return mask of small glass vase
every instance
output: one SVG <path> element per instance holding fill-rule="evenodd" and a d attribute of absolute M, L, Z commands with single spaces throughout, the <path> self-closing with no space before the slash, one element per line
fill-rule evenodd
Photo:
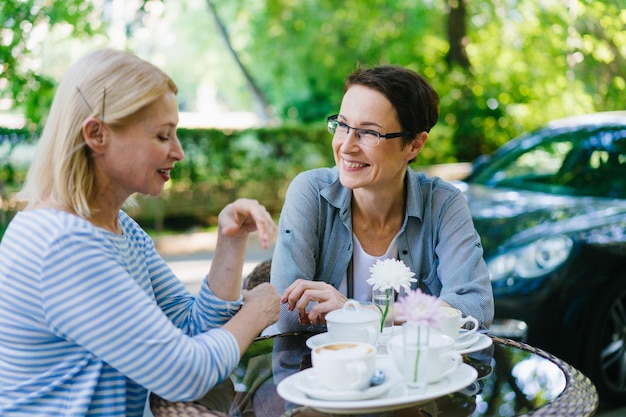
<path fill-rule="evenodd" d="M 379 329 L 379 342 L 386 343 L 392 335 L 394 322 L 394 308 L 396 293 L 392 287 L 387 289 L 374 289 L 372 293 L 372 302 L 381 314 L 381 321 Z"/>
<path fill-rule="evenodd" d="M 430 330 L 430 326 L 408 322 L 402 325 L 403 343 L 403 358 L 406 366 L 403 373 L 404 379 L 408 387 L 417 390 L 425 390 L 428 384 L 429 344 Z"/>

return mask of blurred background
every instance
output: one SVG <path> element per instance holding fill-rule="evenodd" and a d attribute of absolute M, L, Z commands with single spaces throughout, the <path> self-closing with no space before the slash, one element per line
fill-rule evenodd
<path fill-rule="evenodd" d="M 278 215 L 287 183 L 300 170 L 333 164 L 325 118 L 339 109 L 344 77 L 359 65 L 398 64 L 414 69 L 428 78 L 441 96 L 441 116 L 416 164 L 423 166 L 463 163 L 490 152 L 517 135 L 564 116 L 626 108 L 626 0 L 472 0 L 348 0 L 339 2 L 334 0 L 67 0 L 60 2 L 41 0 L 2 0 L 0 6 L 0 196 L 2 204 L 1 231 L 14 212 L 13 192 L 20 186 L 57 83 L 71 64 L 90 50 L 101 47 L 125 48 L 160 66 L 174 78 L 180 88 L 181 127 L 178 133 L 187 153 L 160 199 L 139 199 L 139 207 L 130 211 L 144 226 L 154 231 L 177 230 L 210 226 L 222 205 L 240 195 L 258 198 Z"/>
<path fill-rule="evenodd" d="M 22 184 L 58 82 L 73 63 L 89 51 L 104 47 L 129 50 L 163 68 L 179 86 L 180 123 L 178 135 L 186 154 L 159 198 L 136 197 L 138 205 L 127 210 L 151 235 L 190 289 L 210 258 L 210 234 L 218 212 L 227 203 L 239 197 L 257 198 L 278 218 L 288 183 L 301 170 L 334 165 L 325 118 L 339 110 L 345 76 L 359 66 L 398 64 L 422 73 L 441 95 L 441 116 L 414 168 L 451 180 L 466 178 L 473 163 L 523 133 L 533 131 L 558 118 L 626 109 L 626 0 L 103 0 L 0 0 L 0 237 L 18 207 L 13 195 Z M 603 304 L 625 311 L 626 292 L 623 251 L 616 254 L 617 274 L 606 274 L 620 286 L 612 301 Z M 607 392 L 626 399 L 623 371 L 615 376 L 619 383 L 613 387 L 611 378 L 594 378 Z M 619 316 L 619 333 L 610 343 L 625 358 L 626 326 Z M 272 253 L 251 248 L 245 273 Z M 528 171 L 542 171 L 541 158 L 523 158 Z M 626 213 L 615 214 L 622 248 Z M 614 134 L 621 153 L 626 155 L 625 137 Z M 595 266 L 599 257 L 595 251 L 589 265 Z M 565 349 L 583 349 L 569 343 Z"/>

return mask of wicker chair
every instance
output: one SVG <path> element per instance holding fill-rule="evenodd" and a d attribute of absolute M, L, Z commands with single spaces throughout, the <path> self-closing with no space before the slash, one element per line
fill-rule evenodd
<path fill-rule="evenodd" d="M 220 412 L 210 410 L 210 409 L 200 404 L 193 402 L 171 402 L 164 399 L 153 393 L 151 393 L 149 397 L 150 409 L 154 417 L 189 417 L 193 416 L 216 417 L 228 417 L 228 415 Z"/>
<path fill-rule="evenodd" d="M 260 284 L 264 282 L 269 282 L 270 278 L 270 272 L 272 259 L 270 258 L 258 264 L 243 281 L 243 288 L 247 289 L 251 289 Z"/>

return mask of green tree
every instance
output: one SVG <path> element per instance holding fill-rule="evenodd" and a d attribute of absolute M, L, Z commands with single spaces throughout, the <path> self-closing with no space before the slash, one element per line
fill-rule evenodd
<path fill-rule="evenodd" d="M 626 63 L 626 0 L 497 0 L 486 2 L 463 0 L 347 0 L 340 2 L 333 0 L 194 0 L 203 4 L 202 13 L 190 6 L 192 0 L 177 2 L 166 0 L 163 17 L 179 16 L 181 24 L 158 27 L 161 32 L 184 34 L 175 45 L 167 44 L 161 51 L 156 41 L 146 48 L 138 39 L 127 44 L 135 49 L 143 49 L 142 56 L 166 57 L 163 65 L 180 83 L 182 108 L 198 86 L 198 78 L 209 73 L 221 91 L 218 96 L 228 107 L 257 99 L 268 115 L 274 115 L 285 123 L 314 123 L 322 126 L 326 115 L 336 112 L 341 100 L 343 77 L 357 66 L 391 63 L 407 66 L 427 76 L 441 95 L 441 118 L 421 156 L 421 163 L 437 163 L 471 159 L 496 148 L 511 137 L 559 117 L 596 111 L 626 108 L 626 81 L 623 69 Z M 2 67 L 0 95 L 12 98 L 24 106 L 33 120 L 46 109 L 53 83 L 30 65 L 42 54 L 34 38 L 36 27 L 70 26 L 72 36 L 91 36 L 104 31 L 106 11 L 94 9 L 93 3 L 84 1 L 48 2 L 41 0 L 2 0 L 0 11 L 3 27 L 0 55 Z M 144 23 L 141 9 L 126 31 L 131 35 Z"/>
<path fill-rule="evenodd" d="M 343 78 L 358 65 L 373 65 L 386 62 L 409 66 L 421 72 L 430 71 L 434 76 L 436 63 L 440 62 L 446 51 L 446 46 L 439 41 L 443 32 L 443 16 L 429 12 L 432 7 L 421 2 L 370 0 L 346 0 L 338 7 L 337 1 L 329 0 L 297 2 L 285 0 L 257 2 L 239 0 L 219 5 L 230 23 L 232 36 L 239 38 L 238 49 L 245 66 L 254 68 L 257 79 L 279 116 L 285 120 L 323 123 L 324 117 L 338 108 L 342 93 Z M 439 35 L 432 31 L 439 27 Z"/>
<path fill-rule="evenodd" d="M 272 117 L 272 113 L 268 101 L 256 82 L 253 76 L 246 66 L 242 63 L 238 53 L 233 46 L 228 31 L 219 14 L 212 0 L 206 0 L 208 8 L 215 21 L 217 29 L 229 51 L 238 68 L 241 72 L 245 79 L 248 87 L 251 92 L 257 107 L 257 113 L 260 113 L 261 119 L 265 122 L 269 122 Z"/>
<path fill-rule="evenodd" d="M 62 2 L 47 2 L 35 0 L 3 0 L 0 4 L 0 20 L 2 26 L 0 48 L 0 63 L 2 70 L 0 81 L 5 87 L 0 90 L 0 97 L 13 100 L 19 106 L 23 107 L 27 118 L 36 122 L 41 118 L 41 108 L 47 108 L 51 100 L 55 82 L 40 73 L 37 67 L 38 56 L 41 52 L 41 38 L 50 28 L 67 23 L 71 29 L 70 36 L 91 36 L 98 30 L 99 20 L 92 19 L 93 6 L 80 0 L 70 0 Z"/>
<path fill-rule="evenodd" d="M 0 5 L 0 70 L 0 98 L 13 100 L 16 107 L 23 109 L 26 117 L 31 123 L 31 129 L 35 128 L 49 108 L 57 81 L 43 74 L 42 69 L 43 40 L 56 29 L 63 29 L 67 37 L 89 40 L 98 34 L 104 35 L 108 18 L 104 9 L 96 8 L 93 2 L 82 0 L 47 1 L 43 0 L 1 0 Z M 162 0 L 140 0 L 134 16 L 128 23 L 127 30 L 131 34 L 145 13 L 146 3 Z"/>
<path fill-rule="evenodd" d="M 345 1 L 340 5 L 330 0 L 298 2 L 287 0 L 237 0 L 218 4 L 219 10 L 229 23 L 229 32 L 239 41 L 234 45 L 244 66 L 254 69 L 256 79 L 279 115 L 286 120 L 323 123 L 324 116 L 333 112 L 338 106 L 341 98 L 343 77 L 357 65 L 395 63 L 415 69 L 430 79 L 442 97 L 442 118 L 422 154 L 422 162 L 446 162 L 456 160 L 470 160 L 482 153 L 489 152 L 521 132 L 535 128 L 555 118 L 588 112 L 626 108 L 626 101 L 623 68 L 626 55 L 626 40 L 623 29 L 626 22 L 625 1 L 598 0 L 543 1 L 527 0 L 480 2 L 457 0 L 434 0 L 422 2 L 377 0 Z"/>

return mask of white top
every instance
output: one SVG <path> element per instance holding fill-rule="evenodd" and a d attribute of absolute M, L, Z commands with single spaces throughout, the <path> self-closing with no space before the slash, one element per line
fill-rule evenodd
<path fill-rule="evenodd" d="M 353 233 L 353 243 L 354 247 L 352 263 L 353 283 L 353 299 L 362 302 L 367 302 L 371 301 L 372 293 L 372 287 L 366 282 L 370 275 L 370 267 L 374 265 L 378 260 L 394 259 L 398 258 L 398 233 L 391 242 L 385 254 L 381 256 L 373 256 L 365 252 L 357 237 Z M 347 272 L 341 283 L 339 290 L 342 294 L 347 295 L 347 285 Z"/>

